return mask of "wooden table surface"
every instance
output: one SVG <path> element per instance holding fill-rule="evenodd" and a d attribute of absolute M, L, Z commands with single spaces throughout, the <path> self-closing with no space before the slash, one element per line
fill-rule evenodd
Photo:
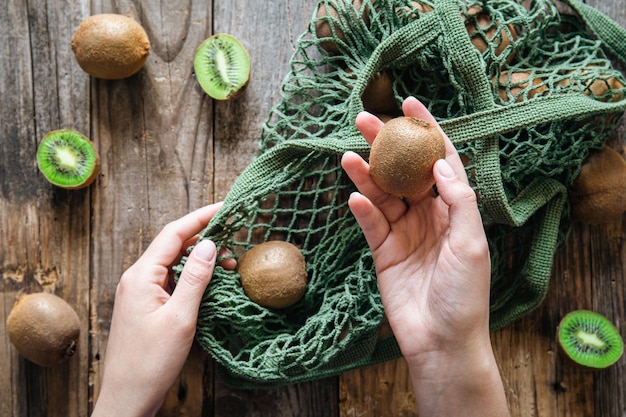
<path fill-rule="evenodd" d="M 305 30 L 316 3 L 310 0 L 252 1 L 237 0 L 168 2 L 146 1 L 2 1 L 0 16 L 0 284 L 0 416 L 87 416 L 98 394 L 116 285 L 122 272 L 134 262 L 164 225 L 195 208 L 223 199 L 237 176 L 256 154 L 262 124 L 271 107 L 279 101 L 279 87 L 286 74 L 297 37 Z M 513 416 L 626 416 L 626 358 L 604 372 L 587 373 L 567 365 L 558 354 L 553 335 L 561 315 L 576 308 L 593 309 L 610 317 L 626 336 L 626 223 L 617 221 L 603 226 L 577 225 L 555 259 L 551 289 L 541 307 L 516 323 L 493 333 L 493 342 Z M 415 407 L 406 367 L 402 359 L 348 372 L 335 378 L 283 387 L 246 390 L 232 389 L 215 377 L 213 360 L 195 345 L 180 378 L 169 393 L 160 416 L 416 416 Z M 51 291 L 67 300 L 80 315 L 82 330 L 77 355 L 61 366 L 43 369 L 23 359 L 9 342 L 5 329 L 6 319 L 19 291 Z M 126 80 L 106 81 L 89 78 L 76 64 L 69 45 L 74 31 L 83 18 L 103 11 L 133 15 L 147 30 L 153 47 L 147 63 L 141 73 Z M 98 181 L 88 189 L 69 191 L 54 188 L 38 173 L 34 157 L 37 145 L 47 131 L 69 127 L 88 134 L 96 144 L 103 163 Z M 253 75 L 244 96 L 233 102 L 214 102 L 201 91 L 193 73 L 193 52 L 203 39 L 217 32 L 231 33 L 247 45 L 253 64 Z M 624 0 L 588 0 L 626 28 Z M 623 120 L 609 143 L 624 154 L 626 147 L 626 124 Z"/>

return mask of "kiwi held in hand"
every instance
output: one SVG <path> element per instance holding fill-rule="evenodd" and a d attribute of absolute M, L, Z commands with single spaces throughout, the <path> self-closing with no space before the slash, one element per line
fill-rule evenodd
<path fill-rule="evenodd" d="M 561 321 L 558 327 L 557 335 L 558 343 L 562 350 L 573 362 L 586 368 L 597 369 L 603 369 L 615 363 L 623 355 L 623 340 L 615 326 L 605 317 L 597 313 L 586 310 L 579 310 L 568 313 Z"/>
<path fill-rule="evenodd" d="M 53 294 L 45 293 L 34 293 L 21 296 L 14 305 L 7 319 L 7 331 L 10 341 L 25 358 L 41 366 L 53 366 L 67 361 L 76 351 L 80 329 L 79 319 L 73 308 L 63 299 Z"/>
<path fill-rule="evenodd" d="M 276 309 L 286 308 L 296 303 L 304 295 L 308 279 L 304 257 L 298 247 L 288 242 L 280 241 L 270 241 L 260 244 L 247 251 L 238 262 L 238 271 L 244 291 L 252 301 L 264 307 Z"/>
<path fill-rule="evenodd" d="M 614 221 L 620 218 L 626 210 L 626 161 L 616 150 L 606 145 L 602 150 L 592 152 L 583 163 L 579 174 L 570 187 L 570 201 L 572 218 L 585 224 L 603 224 Z"/>
<path fill-rule="evenodd" d="M 226 100 L 233 99 L 239 96 L 247 85 L 250 77 L 251 67 L 250 58 L 246 49 L 235 37 L 227 34 L 215 34 L 202 42 L 196 51 L 194 61 L 194 68 L 197 79 L 203 90 L 211 97 L 217 100 Z"/>
<path fill-rule="evenodd" d="M 36 157 L 39 169 L 47 180 L 56 186 L 67 189 L 78 189 L 90 185 L 97 177 L 99 170 L 99 161 L 97 152 L 91 141 L 81 134 L 73 130 L 55 130 L 45 135 L 38 148 Z"/>
<path fill-rule="evenodd" d="M 436 161 L 445 157 L 445 144 L 443 136 L 437 127 L 425 121 L 412 117 L 397 117 L 384 124 L 377 135 L 372 145 L 369 160 L 371 178 L 385 192 L 400 197 L 411 197 L 423 192 L 434 185 L 433 166 Z"/>
<path fill-rule="evenodd" d="M 149 54 L 150 44 L 147 34 L 141 25 L 133 19 L 124 15 L 112 14 L 99 14 L 88 17 L 80 24 L 71 41 L 71 46 L 78 63 L 84 71 L 94 77 L 104 79 L 120 79 L 129 77 L 139 71 L 143 66 Z"/>

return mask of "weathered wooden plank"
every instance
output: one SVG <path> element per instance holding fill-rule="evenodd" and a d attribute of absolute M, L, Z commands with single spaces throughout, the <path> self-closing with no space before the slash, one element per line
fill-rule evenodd
<path fill-rule="evenodd" d="M 93 206 L 93 257 L 94 261 L 91 304 L 94 312 L 91 328 L 93 400 L 97 399 L 116 284 L 123 271 L 134 262 L 164 225 L 194 209 L 211 202 L 213 185 L 212 102 L 208 100 L 197 84 L 193 72 L 193 59 L 196 47 L 211 32 L 211 2 L 164 3 L 151 1 L 138 4 L 130 2 L 105 2 L 94 5 L 91 14 L 109 12 L 131 15 L 147 30 L 151 43 L 150 56 L 141 72 L 128 79 L 115 81 L 92 80 L 92 128 L 102 156 L 102 177 L 94 193 Z M 208 364 L 202 353 L 195 350 L 176 385 L 170 392 L 161 415 L 200 415 L 204 390 L 203 383 Z"/>
<path fill-rule="evenodd" d="M 341 416 L 349 417 L 370 416 L 390 416 L 405 417 L 417 415 L 417 409 L 406 361 L 402 358 L 372 366 L 347 372 L 340 379 L 340 394 L 339 403 Z"/>
<path fill-rule="evenodd" d="M 25 416 L 86 416 L 98 392 L 115 288 L 121 273 L 133 263 L 164 224 L 199 206 L 224 197 L 237 176 L 255 156 L 262 122 L 279 97 L 278 88 L 286 74 L 295 39 L 305 29 L 316 2 L 301 0 L 274 2 L 216 1 L 179 3 L 114 1 L 102 2 L 50 0 L 28 3 L 4 2 L 0 16 L 0 204 L 0 329 L 4 342 L 0 346 L 0 415 Z M 626 410 L 626 358 L 607 371 L 591 374 L 569 366 L 558 353 L 553 335 L 560 316 L 574 308 L 591 308 L 608 315 L 625 334 L 625 222 L 593 227 L 578 225 L 556 257 L 551 290 L 541 308 L 511 326 L 494 333 L 493 341 L 513 416 L 618 416 Z M 188 362 L 158 415 L 325 416 L 416 415 L 406 366 L 402 359 L 345 373 L 338 383 L 336 378 L 279 388 L 238 390 L 215 380 L 213 359 L 195 345 Z M 52 291 L 66 299 L 78 311 L 83 329 L 77 356 L 60 367 L 43 369 L 21 358 L 6 338 L 5 320 L 19 291 Z M 129 13 L 145 26 L 152 41 L 153 51 L 143 71 L 124 81 L 91 80 L 75 63 L 68 45 L 74 30 L 85 16 L 101 12 Z M 253 61 L 253 77 L 245 95 L 233 103 L 216 103 L 204 95 L 195 81 L 192 64 L 195 47 L 208 35 L 220 31 L 233 33 L 247 45 Z M 103 162 L 100 178 L 90 189 L 70 192 L 53 188 L 38 174 L 34 159 L 37 144 L 48 130 L 69 127 L 82 131 L 95 141 Z M 622 0 L 588 0 L 626 27 L 626 12 Z M 626 155 L 626 125 L 624 120 L 610 143 Z"/>
<path fill-rule="evenodd" d="M 42 368 L 26 361 L 6 341 L 2 348 L 0 412 L 4 415 L 86 416 L 88 368 L 89 279 L 90 261 L 89 253 L 90 231 L 89 214 L 90 190 L 69 192 L 57 189 L 46 182 L 38 172 L 35 161 L 36 146 L 46 132 L 62 128 L 72 128 L 88 133 L 89 121 L 88 83 L 74 63 L 69 46 L 71 35 L 83 9 L 81 5 L 61 1 L 26 3 L 11 2 L 3 7 L 1 32 L 0 89 L 3 99 L 0 122 L 3 127 L 1 140 L 2 186 L 0 193 L 0 228 L 3 234 L 0 249 L 3 294 L 2 327 L 18 292 L 54 292 L 75 308 L 81 320 L 81 335 L 76 356 L 60 367 Z"/>

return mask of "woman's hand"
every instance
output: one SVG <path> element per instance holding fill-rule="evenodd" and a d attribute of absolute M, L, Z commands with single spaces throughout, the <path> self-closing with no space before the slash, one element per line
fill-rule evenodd
<path fill-rule="evenodd" d="M 117 290 L 105 360 L 102 387 L 92 416 L 145 416 L 154 415 L 163 402 L 166 393 L 179 374 L 189 353 L 194 338 L 198 311 L 202 296 L 212 276 L 216 259 L 216 248 L 213 242 L 206 240 L 199 242 L 190 254 L 178 281 L 174 288 L 171 267 L 179 262 L 189 246 L 196 243 L 198 234 L 207 224 L 220 207 L 220 204 L 213 204 L 197 210 L 167 225 L 152 242 L 141 258 L 122 275 Z M 228 260 L 223 267 L 234 268 L 234 260 Z"/>
<path fill-rule="evenodd" d="M 421 416 L 436 415 L 474 415 L 466 410 L 449 408 L 471 394 L 477 402 L 480 397 L 475 385 L 484 382 L 495 384 L 495 391 L 487 390 L 487 401 L 505 398 L 489 339 L 490 256 L 475 193 L 470 186 L 460 157 L 450 140 L 443 133 L 446 143 L 446 158 L 436 162 L 433 169 L 438 195 L 431 190 L 407 199 L 401 199 L 384 192 L 374 183 L 369 173 L 369 166 L 358 154 L 349 152 L 343 156 L 342 165 L 360 192 L 350 196 L 349 206 L 363 231 L 373 256 L 382 300 L 388 320 L 401 349 L 409 364 Z M 383 123 L 371 114 L 363 112 L 356 118 L 356 125 L 368 143 L 372 144 Z M 428 110 L 415 98 L 407 98 L 403 104 L 404 115 L 420 118 L 440 128 Z M 490 409 L 477 407 L 475 415 L 488 416 Z M 465 382 L 470 383 L 459 392 L 452 389 Z M 445 399 L 438 395 L 443 387 L 447 393 Z"/>

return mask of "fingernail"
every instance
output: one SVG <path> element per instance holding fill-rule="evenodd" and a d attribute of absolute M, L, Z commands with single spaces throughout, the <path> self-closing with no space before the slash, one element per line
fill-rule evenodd
<path fill-rule="evenodd" d="M 440 175 L 447 178 L 451 178 L 455 176 L 456 175 L 452 168 L 449 164 L 445 159 L 441 159 L 436 162 L 436 167 Z"/>
<path fill-rule="evenodd" d="M 199 259 L 202 259 L 207 261 L 211 261 L 215 258 L 216 254 L 216 249 L 215 245 L 212 241 L 208 240 L 203 240 L 198 243 L 195 248 L 194 251 L 196 255 Z"/>

